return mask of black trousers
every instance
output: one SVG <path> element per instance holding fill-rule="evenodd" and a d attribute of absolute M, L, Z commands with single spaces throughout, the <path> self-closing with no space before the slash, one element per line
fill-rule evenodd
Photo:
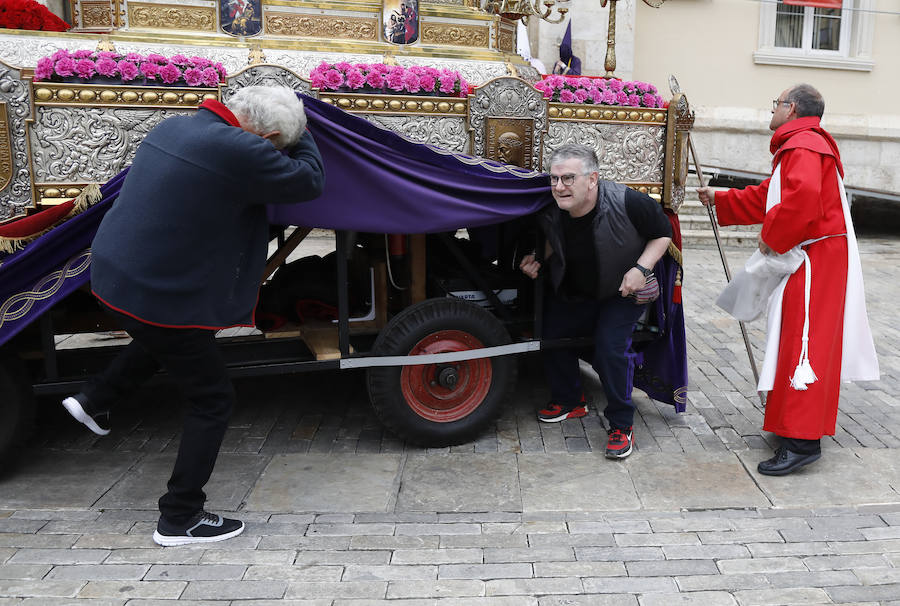
<path fill-rule="evenodd" d="M 206 495 L 203 490 L 213 470 L 236 398 L 223 358 L 215 343 L 215 330 L 167 328 L 150 325 L 112 311 L 133 340 L 103 373 L 93 378 L 83 390 L 92 410 L 107 410 L 113 408 L 117 402 L 131 395 L 161 367 L 167 371 L 188 401 L 181 440 L 173 471 L 167 485 L 168 491 L 158 501 L 162 517 L 174 524 L 182 524 L 205 505 Z"/>
<path fill-rule="evenodd" d="M 647 305 L 636 305 L 632 299 L 615 296 L 602 300 L 567 301 L 553 295 L 546 298 L 543 337 L 547 339 L 594 336 L 594 347 L 590 355 L 592 366 L 601 379 L 607 400 L 604 413 L 610 428 L 624 429 L 633 426 L 634 407 L 631 397 L 634 368 L 634 358 L 630 351 L 631 337 L 636 323 Z M 565 408 L 577 406 L 583 391 L 578 362 L 582 350 L 572 349 L 543 349 L 542 356 L 545 372 L 550 386 L 552 401 Z"/>
<path fill-rule="evenodd" d="M 817 454 L 821 452 L 820 439 L 806 439 L 781 437 L 781 444 L 791 451 L 794 452 L 807 455 L 812 454 Z"/>

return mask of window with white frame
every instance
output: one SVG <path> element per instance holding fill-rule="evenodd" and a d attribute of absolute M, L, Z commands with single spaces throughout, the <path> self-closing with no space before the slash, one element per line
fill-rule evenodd
<path fill-rule="evenodd" d="M 860 70 L 870 71 L 873 66 L 871 54 L 874 20 L 871 13 L 875 0 L 842 0 L 842 8 L 831 8 L 786 4 L 779 0 L 760 0 L 760 25 L 759 48 L 754 54 L 755 63 Z"/>

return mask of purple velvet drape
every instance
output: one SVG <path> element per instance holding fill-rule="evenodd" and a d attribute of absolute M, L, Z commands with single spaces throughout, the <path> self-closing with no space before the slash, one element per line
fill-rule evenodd
<path fill-rule="evenodd" d="M 479 158 L 449 153 L 424 144 L 413 142 L 353 115 L 310 97 L 300 95 L 306 107 L 308 124 L 322 155 L 326 173 L 325 191 L 317 200 L 295 204 L 273 204 L 268 208 L 271 223 L 382 233 L 431 233 L 494 224 L 532 213 L 552 201 L 547 175 Z"/>

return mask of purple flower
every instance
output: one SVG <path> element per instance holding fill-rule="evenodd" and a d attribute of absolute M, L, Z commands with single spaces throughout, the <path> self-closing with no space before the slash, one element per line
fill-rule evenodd
<path fill-rule="evenodd" d="M 165 64 L 169 61 L 165 57 L 159 54 L 153 53 L 147 54 L 146 60 L 150 62 L 161 64 Z"/>
<path fill-rule="evenodd" d="M 125 60 L 120 60 L 117 65 L 120 75 L 123 81 L 130 81 L 136 78 L 139 72 L 138 67 L 129 61 Z"/>
<path fill-rule="evenodd" d="M 647 83 L 639 82 L 634 82 L 635 86 L 637 90 L 641 93 L 647 93 L 649 89 L 649 85 Z"/>
<path fill-rule="evenodd" d="M 625 92 L 619 91 L 621 92 L 616 93 L 616 103 L 620 105 L 626 105 L 628 101 L 628 96 Z"/>
<path fill-rule="evenodd" d="M 176 64 L 184 65 L 190 63 L 186 56 L 180 54 L 176 54 L 171 57 L 170 62 Z"/>
<path fill-rule="evenodd" d="M 97 53 L 97 59 L 116 59 L 119 57 L 118 53 L 111 51 L 101 51 Z"/>
<path fill-rule="evenodd" d="M 560 93 L 559 100 L 563 103 L 570 103 L 575 102 L 576 98 L 572 91 L 567 89 L 563 89 Z"/>
<path fill-rule="evenodd" d="M 592 89 L 590 92 L 590 96 L 593 103 L 597 104 L 601 104 L 603 101 L 603 96 L 605 91 L 602 91 L 598 89 Z"/>
<path fill-rule="evenodd" d="M 660 96 L 659 95 L 655 95 L 656 101 L 656 107 L 661 108 L 666 107 L 664 99 Z"/>
<path fill-rule="evenodd" d="M 582 77 L 577 79 L 577 86 L 587 89 L 594 88 L 594 81 L 590 78 Z"/>
<path fill-rule="evenodd" d="M 202 82 L 202 73 L 200 69 L 194 68 L 188 68 L 184 70 L 184 80 L 188 86 L 199 86 Z"/>
<path fill-rule="evenodd" d="M 606 105 L 615 105 L 617 102 L 617 94 L 610 89 L 608 89 L 602 92 L 602 103 Z"/>
<path fill-rule="evenodd" d="M 359 69 L 355 68 L 351 68 L 346 75 L 346 82 L 348 86 L 352 89 L 358 89 L 362 87 L 366 82 L 366 78 Z"/>
<path fill-rule="evenodd" d="M 35 81 L 40 81 L 49 79 L 53 74 L 54 61 L 48 57 L 39 59 L 35 68 Z"/>
<path fill-rule="evenodd" d="M 94 75 L 96 71 L 94 61 L 84 58 L 76 62 L 75 71 L 80 78 L 87 79 Z"/>
<path fill-rule="evenodd" d="M 159 75 L 162 81 L 167 84 L 171 84 L 175 82 L 180 78 L 182 74 L 180 69 L 171 62 L 160 68 Z"/>
<path fill-rule="evenodd" d="M 426 72 L 419 76 L 419 82 L 420 86 L 423 91 L 432 92 L 434 91 L 437 83 L 437 78 L 434 76 Z"/>
<path fill-rule="evenodd" d="M 352 68 L 351 64 L 347 62 L 339 62 L 334 65 L 336 69 L 342 72 L 346 72 Z"/>
<path fill-rule="evenodd" d="M 334 90 L 341 86 L 344 82 L 344 76 L 336 69 L 330 69 L 324 73 L 324 83 L 325 87 Z"/>
<path fill-rule="evenodd" d="M 649 93 L 645 93 L 642 97 L 642 103 L 645 107 L 652 108 L 657 107 L 656 99 L 655 95 Z"/>
<path fill-rule="evenodd" d="M 639 107 L 641 102 L 640 96 L 637 94 L 631 94 L 627 96 L 627 105 L 635 107 Z"/>
<path fill-rule="evenodd" d="M 397 91 L 402 91 L 404 87 L 404 73 L 401 67 L 401 71 L 396 71 L 392 70 L 386 74 L 386 86 L 392 90 Z"/>
<path fill-rule="evenodd" d="M 379 89 L 384 88 L 385 84 L 385 77 L 384 73 L 375 70 L 369 72 L 366 76 L 366 82 L 368 86 L 372 88 Z"/>
<path fill-rule="evenodd" d="M 58 75 L 65 77 L 72 76 L 75 72 L 76 63 L 73 59 L 66 56 L 56 61 L 55 66 L 55 70 Z"/>
<path fill-rule="evenodd" d="M 411 71 L 407 71 L 403 77 L 403 83 L 405 90 L 411 93 L 414 93 L 419 91 L 421 87 L 420 85 L 419 78 L 415 73 Z"/>
<path fill-rule="evenodd" d="M 147 59 L 143 55 L 134 52 L 130 52 L 125 55 L 124 59 L 135 63 L 139 63 L 144 61 Z"/>
<path fill-rule="evenodd" d="M 580 103 L 584 103 L 589 97 L 589 91 L 583 88 L 578 88 L 574 93 L 574 97 L 576 102 Z"/>
<path fill-rule="evenodd" d="M 155 63 L 147 61 L 140 65 L 140 71 L 146 78 L 150 80 L 154 80 L 158 75 L 160 70 L 160 66 Z"/>
<path fill-rule="evenodd" d="M 439 91 L 448 94 L 454 92 L 457 78 L 453 75 L 442 75 L 439 79 L 440 84 Z"/>
<path fill-rule="evenodd" d="M 85 49 L 76 50 L 71 56 L 77 59 L 83 59 L 91 57 L 93 55 L 93 51 Z"/>
<path fill-rule="evenodd" d="M 608 87 L 607 80 L 604 78 L 596 80 L 596 88 L 601 91 L 605 91 Z"/>
<path fill-rule="evenodd" d="M 202 72 L 202 82 L 205 86 L 210 87 L 216 87 L 219 83 L 219 73 L 215 68 L 210 66 L 203 69 Z"/>
<path fill-rule="evenodd" d="M 623 91 L 624 85 L 622 81 L 618 79 L 612 79 L 608 80 L 608 88 L 614 92 L 618 93 Z"/>
<path fill-rule="evenodd" d="M 69 58 L 70 56 L 69 52 L 65 49 L 60 49 L 53 53 L 49 58 L 54 61 L 54 63 L 58 61 L 63 58 Z"/>
<path fill-rule="evenodd" d="M 112 58 L 106 57 L 100 57 L 95 64 L 97 73 L 103 76 L 112 77 L 116 75 L 117 63 Z"/>
<path fill-rule="evenodd" d="M 322 72 L 315 69 L 310 72 L 310 79 L 312 87 L 320 89 L 324 88 L 324 76 Z"/>
<path fill-rule="evenodd" d="M 221 80 L 224 80 L 227 76 L 227 71 L 225 67 L 220 63 L 218 62 L 214 64 L 214 67 L 217 71 L 221 77 Z"/>
<path fill-rule="evenodd" d="M 193 56 L 188 59 L 197 69 L 204 69 L 212 65 L 212 61 L 202 57 Z"/>
<path fill-rule="evenodd" d="M 382 64 L 369 64 L 369 69 L 377 73 L 384 74 L 388 73 L 390 69 L 388 65 Z"/>
<path fill-rule="evenodd" d="M 553 89 L 560 89 L 564 86 L 566 81 L 564 77 L 558 75 L 554 75 L 549 77 L 545 80 L 549 86 Z"/>

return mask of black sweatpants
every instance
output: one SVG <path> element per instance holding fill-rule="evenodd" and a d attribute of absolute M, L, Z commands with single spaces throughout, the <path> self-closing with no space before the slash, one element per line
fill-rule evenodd
<path fill-rule="evenodd" d="M 205 505 L 206 495 L 203 489 L 213 470 L 236 398 L 223 358 L 215 343 L 215 330 L 159 327 L 141 322 L 124 315 L 112 312 L 133 340 L 103 373 L 92 379 L 84 389 L 90 409 L 107 410 L 113 408 L 118 401 L 131 395 L 161 367 L 167 371 L 188 401 L 181 440 L 173 471 L 167 485 L 168 491 L 159 500 L 159 509 L 165 519 L 174 524 L 182 524 Z"/>

